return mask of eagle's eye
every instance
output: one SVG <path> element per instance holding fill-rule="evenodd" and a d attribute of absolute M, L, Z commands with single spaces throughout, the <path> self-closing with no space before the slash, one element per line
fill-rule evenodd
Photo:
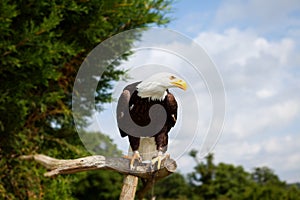
<path fill-rule="evenodd" d="M 170 80 L 172 80 L 176 79 L 176 77 L 172 75 L 172 76 L 169 77 Z"/>

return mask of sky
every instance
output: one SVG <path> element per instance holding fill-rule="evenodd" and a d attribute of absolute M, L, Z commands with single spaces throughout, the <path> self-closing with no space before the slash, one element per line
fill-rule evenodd
<path fill-rule="evenodd" d="M 268 166 L 283 180 L 289 182 L 300 182 L 300 78 L 300 3 L 296 0 L 250 0 L 246 1 L 234 0 L 212 1 L 190 0 L 183 0 L 174 2 L 172 11 L 169 15 L 173 20 L 166 27 L 176 32 L 152 34 L 149 40 L 160 48 L 142 50 L 138 51 L 120 66 L 131 66 L 130 76 L 143 80 L 157 69 L 158 64 L 162 70 L 176 73 L 185 78 L 190 88 L 185 92 L 171 89 L 179 103 L 179 121 L 171 132 L 168 151 L 178 164 L 178 171 L 185 173 L 191 172 L 196 164 L 188 154 L 190 150 L 195 149 L 201 152 L 207 151 L 214 153 L 216 163 L 225 163 L 243 166 L 245 170 L 250 172 L 256 167 Z M 216 136 L 212 136 L 209 127 L 214 118 L 214 109 L 212 99 L 216 91 L 206 83 L 213 76 L 205 76 L 206 70 L 216 68 L 223 83 L 226 98 L 225 105 L 226 114 L 224 123 L 220 122 L 223 131 Z M 117 128 L 115 117 L 116 102 L 106 106 L 104 111 L 95 115 L 91 130 L 98 130 L 109 135 L 122 151 L 126 153 L 128 149 L 128 140 L 121 138 Z M 191 60 L 195 59 L 204 65 L 201 75 L 197 75 L 190 63 L 185 61 L 179 56 L 166 51 L 160 51 L 168 48 L 187 56 Z M 126 82 L 120 82 L 114 86 L 113 97 L 118 98 Z M 197 54 L 187 45 L 194 42 L 204 50 Z M 206 137 L 211 137 L 215 141 L 213 145 L 206 143 Z M 207 61 L 208 57 L 212 62 Z M 184 35 L 183 39 L 180 34 Z"/>
<path fill-rule="evenodd" d="M 226 118 L 222 134 L 213 151 L 216 163 L 223 162 L 242 166 L 250 172 L 254 167 L 269 166 L 283 180 L 290 182 L 300 182 L 300 66 L 300 3 L 296 0 L 249 0 L 245 1 L 237 0 L 211 1 L 185 0 L 175 2 L 171 16 L 173 19 L 167 28 L 179 31 L 192 39 L 204 48 L 217 67 L 223 79 L 226 95 Z M 188 168 L 185 163 L 193 162 L 187 157 L 181 163 Z"/>

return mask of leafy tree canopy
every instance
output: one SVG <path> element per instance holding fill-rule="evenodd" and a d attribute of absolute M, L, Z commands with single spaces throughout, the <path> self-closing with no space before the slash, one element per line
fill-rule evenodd
<path fill-rule="evenodd" d="M 65 176 L 52 180 L 42 178 L 43 170 L 34 164 L 19 161 L 18 156 L 26 154 L 42 153 L 59 158 L 73 158 L 87 154 L 82 145 L 74 128 L 71 112 L 71 99 L 72 89 L 77 72 L 83 60 L 92 49 L 102 41 L 120 32 L 134 28 L 140 28 L 152 25 L 165 25 L 169 20 L 166 16 L 170 8 L 170 1 L 152 0 L 112 0 L 108 1 L 96 0 L 55 0 L 51 1 L 15 0 L 1 0 L 0 5 L 0 96 L 0 193 L 0 198 L 13 199 L 71 199 L 72 189 L 70 182 L 77 182 L 80 175 Z M 109 66 L 98 85 L 96 100 L 100 103 L 111 101 L 109 90 L 111 81 L 116 80 L 125 72 L 115 69 L 118 61 Z M 122 44 L 122 48 L 130 50 L 130 45 L 133 40 L 128 40 Z M 128 54 L 120 58 L 125 59 Z"/>
<path fill-rule="evenodd" d="M 197 164 L 195 167 L 193 172 L 188 175 L 189 184 L 192 191 L 188 197 L 191 199 L 212 199 L 225 200 L 233 199 L 237 200 L 252 199 L 291 199 L 295 200 L 300 199 L 300 196 L 296 197 L 295 193 L 299 194 L 300 190 L 294 185 L 290 186 L 280 180 L 278 176 L 268 167 L 255 167 L 252 172 L 245 171 L 242 166 L 235 166 L 231 164 L 220 163 L 216 165 L 213 161 L 213 154 L 209 154 L 204 161 L 199 162 L 196 158 L 197 151 L 193 150 L 190 154 L 196 160 Z"/>

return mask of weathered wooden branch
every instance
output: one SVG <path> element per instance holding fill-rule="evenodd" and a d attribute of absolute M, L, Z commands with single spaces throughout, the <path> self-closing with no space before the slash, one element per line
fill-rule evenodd
<path fill-rule="evenodd" d="M 101 155 L 97 155 L 91 156 L 75 159 L 58 159 L 54 158 L 41 154 L 34 155 L 29 155 L 21 156 L 20 159 L 27 160 L 34 160 L 44 166 L 48 171 L 43 176 L 50 177 L 56 176 L 62 174 L 70 174 L 84 171 L 97 170 L 112 170 L 127 175 L 125 177 L 121 195 L 119 199 L 134 199 L 136 186 L 137 186 L 137 176 L 143 180 L 143 188 L 138 191 L 137 195 L 138 199 L 142 199 L 143 197 L 151 188 L 155 182 L 169 175 L 175 171 L 177 167 L 176 162 L 168 157 L 164 158 L 161 163 L 161 169 L 154 169 L 151 163 L 135 163 L 135 169 L 130 170 L 129 165 L 130 160 L 126 158 L 108 158 Z M 125 195 L 129 194 L 130 198 Z M 128 187 L 125 187 L 127 183 Z"/>
<path fill-rule="evenodd" d="M 53 158 L 42 154 L 38 154 L 32 155 L 21 156 L 20 159 L 27 160 L 34 160 L 43 165 L 46 169 L 51 170 L 43 174 L 47 177 L 51 177 L 62 174 L 70 174 L 84 171 L 97 170 L 112 170 L 127 175 L 131 175 L 139 177 L 143 179 L 155 180 L 155 181 L 167 176 L 174 172 L 176 170 L 177 166 L 176 162 L 168 157 L 162 160 L 162 164 L 160 169 L 153 169 L 150 163 L 135 163 L 136 168 L 130 171 L 129 164 L 129 159 L 125 158 L 109 158 L 99 155 L 90 156 L 76 159 L 70 159 L 66 160 Z"/>

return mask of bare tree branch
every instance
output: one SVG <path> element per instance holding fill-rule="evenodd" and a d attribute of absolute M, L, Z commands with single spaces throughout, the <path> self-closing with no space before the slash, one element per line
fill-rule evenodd
<path fill-rule="evenodd" d="M 91 156 L 75 159 L 70 159 L 66 160 L 53 158 L 42 154 L 38 154 L 32 155 L 21 156 L 20 159 L 27 160 L 34 160 L 42 165 L 47 169 L 50 170 L 44 174 L 47 177 L 51 177 L 62 174 L 70 174 L 84 171 L 97 170 L 112 170 L 127 175 L 131 175 L 139 177 L 143 179 L 149 179 L 149 181 L 153 179 L 158 180 L 169 175 L 175 171 L 177 167 L 176 162 L 168 157 L 162 160 L 162 164 L 160 170 L 153 169 L 150 163 L 140 163 L 136 162 L 135 165 L 136 166 L 134 170 L 130 170 L 129 165 L 129 159 L 125 158 L 109 158 L 99 155 Z"/>

